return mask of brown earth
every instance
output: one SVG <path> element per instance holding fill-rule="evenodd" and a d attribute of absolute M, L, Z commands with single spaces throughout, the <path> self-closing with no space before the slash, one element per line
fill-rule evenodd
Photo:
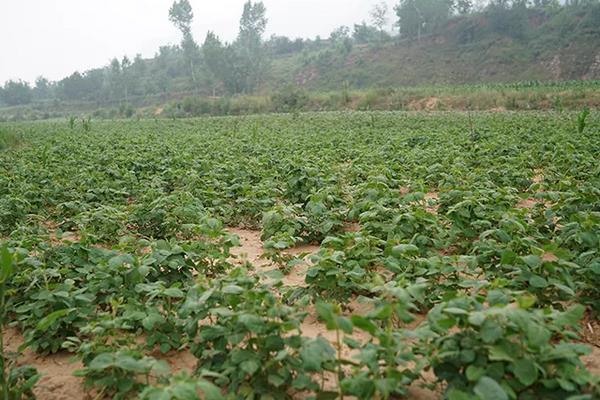
<path fill-rule="evenodd" d="M 38 399 L 49 400 L 62 400 L 89 399 L 83 385 L 83 380 L 72 375 L 76 370 L 84 368 L 80 362 L 72 360 L 72 355 L 67 353 L 62 353 L 46 356 L 40 356 L 26 349 L 18 360 L 18 365 L 30 365 L 37 368 L 42 377 L 35 388 L 34 393 Z M 19 347 L 23 344 L 24 339 L 15 329 L 9 328 L 4 330 L 4 337 L 5 351 L 12 353 L 16 353 Z"/>
<path fill-rule="evenodd" d="M 429 192 L 425 194 L 426 210 L 431 213 L 435 215 L 438 213 L 439 205 L 439 194 L 435 192 Z"/>
<path fill-rule="evenodd" d="M 440 103 L 440 99 L 434 96 L 432 97 L 424 98 L 411 101 L 408 105 L 408 109 L 412 111 L 431 111 L 436 110 Z"/>

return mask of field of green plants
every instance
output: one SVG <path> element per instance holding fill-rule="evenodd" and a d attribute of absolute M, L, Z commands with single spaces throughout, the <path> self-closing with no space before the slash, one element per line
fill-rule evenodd
<path fill-rule="evenodd" d="M 593 399 L 600 397 L 600 322 L 600 116 L 596 113 L 329 113 L 171 120 L 114 121 L 65 121 L 0 125 L 0 302 L 0 350 L 0 399 L 133 399 L 154 400 L 231 399 L 448 399 L 452 400 Z M 65 356 L 76 374 L 67 381 L 39 365 Z M 69 394 L 80 385 L 83 394 Z"/>

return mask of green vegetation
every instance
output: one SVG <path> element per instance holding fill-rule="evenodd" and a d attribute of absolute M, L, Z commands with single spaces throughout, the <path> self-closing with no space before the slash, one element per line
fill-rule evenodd
<path fill-rule="evenodd" d="M 40 377 L 35 368 L 24 366 L 19 367 L 15 366 L 14 360 L 8 357 L 7 352 L 4 347 L 4 328 L 6 321 L 7 308 L 6 305 L 8 294 L 9 296 L 7 285 L 13 274 L 16 273 L 15 268 L 17 255 L 10 252 L 5 244 L 0 249 L 0 395 L 3 400 L 19 400 L 33 397 L 32 390 Z"/>
<path fill-rule="evenodd" d="M 541 82 L 532 81 L 508 84 L 462 85 L 444 85 L 388 89 L 348 90 L 328 92 L 312 92 L 289 85 L 272 95 L 243 95 L 232 97 L 213 98 L 200 96 L 190 96 L 180 100 L 171 101 L 161 106 L 147 106 L 135 110 L 131 104 L 123 104 L 117 108 L 99 108 L 94 104 L 85 105 L 68 104 L 58 107 L 54 105 L 29 107 L 23 106 L 0 110 L 0 121 L 13 121 L 67 118 L 72 124 L 82 123 L 72 114 L 92 116 L 96 119 L 186 118 L 211 115 L 216 116 L 276 113 L 294 113 L 316 111 L 476 111 L 580 110 L 585 108 L 596 109 L 600 107 L 600 81 Z"/>
<path fill-rule="evenodd" d="M 2 131 L 21 136 L 22 145 L 0 151 L 0 294 L 4 295 L 5 321 L 24 335 L 24 347 L 41 355 L 70 351 L 84 366 L 77 372 L 94 398 L 141 399 L 343 398 L 374 399 L 411 398 L 413 388 L 424 383 L 448 399 L 593 399 L 600 395 L 599 377 L 588 371 L 582 358 L 592 352 L 581 334 L 583 317 L 595 322 L 600 308 L 600 197 L 599 188 L 600 118 L 593 110 L 583 118 L 576 112 L 472 113 L 316 113 L 172 120 L 3 123 Z M 236 256 L 241 238 L 229 228 L 261 230 L 267 267 Z M 163 357 L 184 351 L 196 360 L 196 368 L 181 372 L 171 370 Z M 29 368 L 20 375 L 26 391 L 11 398 L 25 398 L 38 376 Z M 304 271 L 304 255 L 294 256 L 297 245 L 318 245 Z M 303 283 L 290 283 L 285 274 L 302 272 Z"/>
<path fill-rule="evenodd" d="M 174 2 L 168 18 L 182 33 L 181 45 L 161 47 L 154 58 L 144 60 L 141 56 L 114 58 L 108 66 L 74 74 L 57 82 L 50 82 L 41 76 L 35 83 L 8 81 L 0 91 L 0 104 L 8 108 L 0 113 L 2 119 L 48 118 L 97 113 L 97 117 L 128 117 L 145 114 L 135 111 L 151 106 L 154 111 L 175 100 L 185 105 L 185 97 L 195 97 L 187 107 L 200 107 L 204 110 L 191 115 L 207 114 L 218 115 L 287 110 L 277 104 L 269 107 L 270 98 L 286 98 L 290 90 L 303 91 L 310 97 L 308 110 L 366 109 L 372 103 L 378 103 L 370 109 L 402 110 L 393 96 L 374 94 L 396 88 L 403 93 L 406 87 L 439 87 L 537 81 L 600 80 L 600 5 L 597 0 L 571 2 L 561 5 L 551 1 L 493 1 L 482 4 L 461 0 L 402 0 L 395 9 L 395 15 L 380 4 L 374 8 L 369 22 L 334 29 L 329 38 L 300 39 L 292 40 L 283 36 L 263 37 L 267 26 L 266 10 L 262 2 L 247 2 L 242 10 L 238 35 L 232 43 L 224 43 L 215 32 L 209 32 L 201 43 L 192 36 L 193 10 L 187 0 Z M 383 30 L 388 21 L 395 21 L 399 28 L 398 36 Z M 533 108 L 548 108 L 555 99 L 540 99 Z M 359 90 L 364 96 L 347 96 Z M 522 108 L 500 104 L 495 107 Z M 477 97 L 469 99 L 477 105 Z M 358 97 L 362 104 L 354 104 Z M 590 106 L 597 106 L 596 98 Z"/>
<path fill-rule="evenodd" d="M 0 126 L 0 151 L 12 147 L 16 146 L 21 143 L 22 134 L 20 135 L 16 133 L 6 129 Z"/>

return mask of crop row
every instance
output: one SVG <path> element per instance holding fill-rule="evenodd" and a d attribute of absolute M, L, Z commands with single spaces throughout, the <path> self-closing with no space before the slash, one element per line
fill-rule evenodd
<path fill-rule="evenodd" d="M 4 236 L 1 283 L 7 322 L 22 331 L 28 348 L 41 354 L 70 351 L 84 363 L 79 374 L 98 397 L 164 399 L 228 398 L 392 398 L 409 395 L 411 386 L 424 382 L 449 399 L 593 398 L 598 392 L 598 378 L 587 371 L 580 357 L 591 351 L 579 338 L 582 317 L 596 319 L 600 292 L 600 129 L 595 114 L 580 131 L 574 113 L 456 114 L 351 113 L 171 121 L 95 122 L 85 130 L 62 123 L 5 125 L 21 142 L 0 154 L 0 231 Z M 267 258 L 281 270 L 262 273 L 261 267 L 241 263 L 231 252 L 241 243 L 226 227 L 260 228 Z M 311 257 L 304 285 L 289 287 L 281 278 L 303 260 L 284 251 L 305 242 L 321 246 Z M 172 374 L 157 354 L 186 350 L 197 359 L 197 367 L 188 374 Z M 27 395 L 37 380 L 35 370 L 10 368 L 13 385 Z M 331 335 L 307 335 L 306 322 L 315 316 Z"/>

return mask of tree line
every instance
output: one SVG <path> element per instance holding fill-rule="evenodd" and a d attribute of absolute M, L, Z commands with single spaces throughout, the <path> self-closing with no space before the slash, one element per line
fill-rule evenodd
<path fill-rule="evenodd" d="M 254 93 L 262 87 L 270 74 L 272 60 L 285 55 L 313 52 L 324 49 L 349 54 L 355 45 L 379 45 L 396 40 L 415 41 L 440 33 L 453 21 L 460 21 L 460 39 L 466 42 L 476 40 L 478 17 L 484 17 L 490 31 L 521 40 L 527 35 L 529 12 L 539 10 L 550 13 L 566 8 L 594 6 L 596 20 L 600 23 L 600 0 L 570 0 L 562 4 L 557 0 L 493 0 L 484 2 L 476 0 L 401 0 L 391 11 L 384 2 L 374 5 L 367 20 L 350 27 L 344 26 L 335 29 L 328 38 L 293 39 L 283 36 L 264 37 L 267 25 L 266 8 L 262 2 L 248 1 L 244 4 L 236 39 L 230 43 L 224 41 L 213 31 L 208 32 L 202 43 L 198 43 L 191 32 L 195 14 L 188 0 L 176 0 L 168 12 L 169 19 L 181 33 L 181 42 L 176 46 L 161 46 L 153 59 L 144 59 L 138 54 L 132 60 L 126 56 L 121 59 L 114 58 L 108 66 L 83 72 L 76 72 L 61 80 L 53 82 L 41 76 L 33 84 L 20 80 L 10 80 L 0 87 L 0 103 L 10 106 L 46 101 L 64 101 L 125 102 L 154 95 L 183 92 L 217 96 Z M 392 32 L 387 27 L 391 21 L 396 29 Z"/>

